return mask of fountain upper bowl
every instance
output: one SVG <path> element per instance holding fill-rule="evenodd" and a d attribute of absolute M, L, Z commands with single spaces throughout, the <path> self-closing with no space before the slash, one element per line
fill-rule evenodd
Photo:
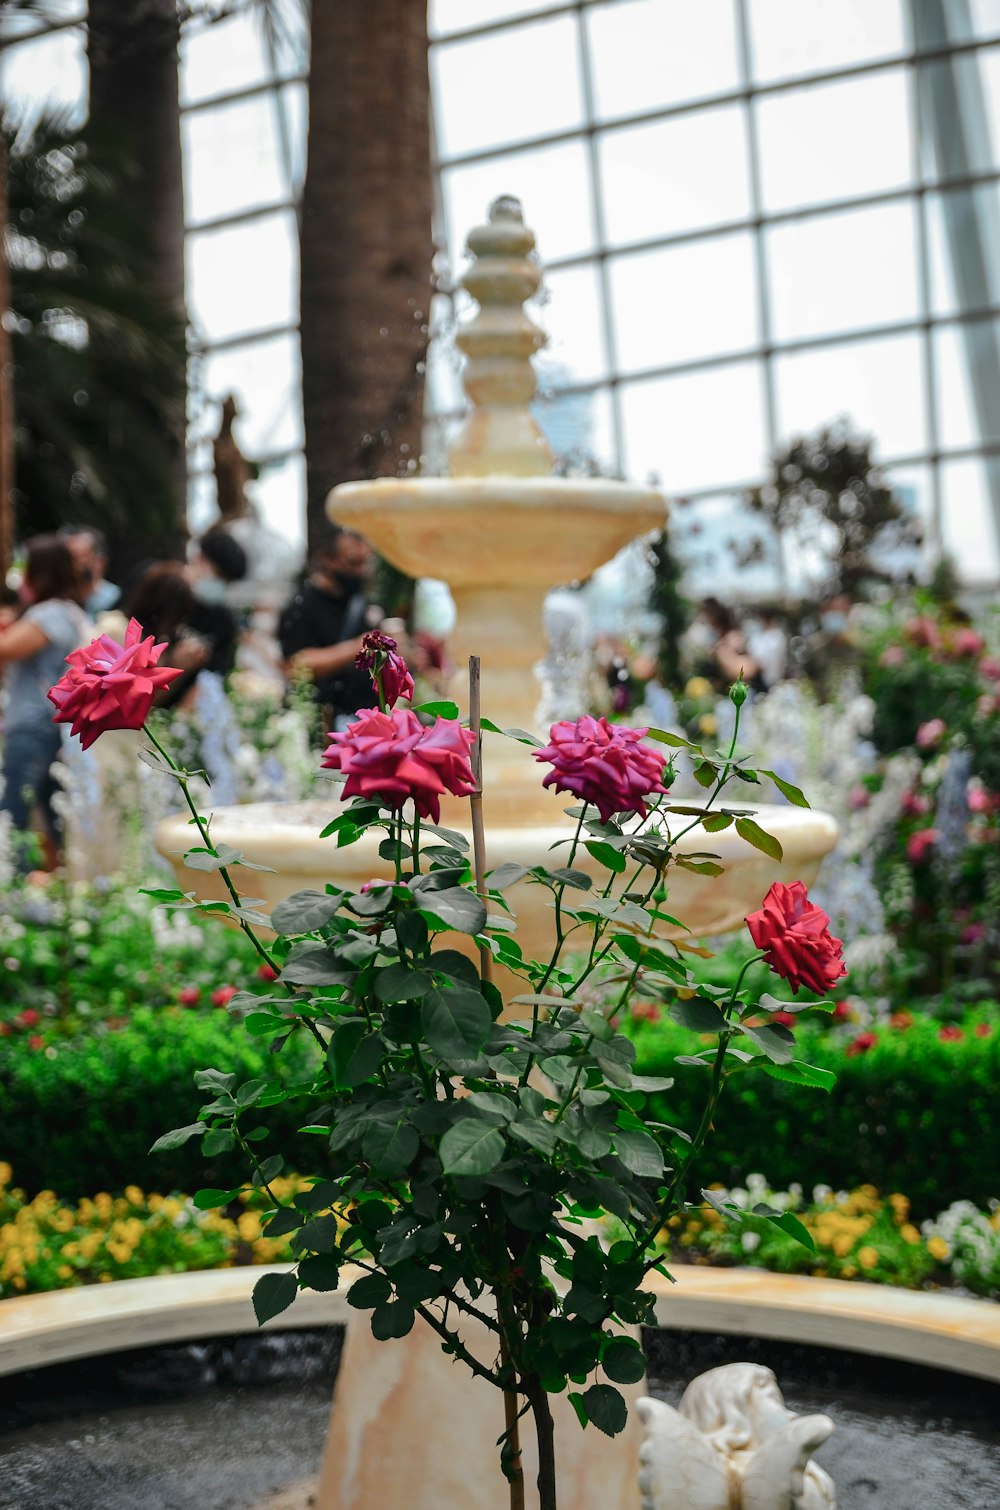
<path fill-rule="evenodd" d="M 452 587 L 529 586 L 546 587 L 588 576 L 636 536 L 663 527 L 666 521 L 666 498 L 657 490 L 606 479 L 508 476 L 382 479 L 342 484 L 329 495 L 326 509 L 331 520 L 373 537 L 381 554 L 410 576 L 444 577 Z"/>

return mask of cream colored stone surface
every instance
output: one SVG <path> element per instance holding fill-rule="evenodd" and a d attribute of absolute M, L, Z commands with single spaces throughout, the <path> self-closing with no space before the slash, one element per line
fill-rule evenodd
<path fill-rule="evenodd" d="M 406 1339 L 376 1342 L 364 1323 L 349 1330 L 338 1375 L 330 1433 L 316 1498 L 316 1510 L 376 1510 L 399 1503 L 409 1510 L 509 1510 L 509 1492 L 500 1472 L 496 1441 L 504 1427 L 502 1395 L 491 1384 L 473 1378 L 465 1365 L 444 1355 L 436 1334 L 420 1320 Z M 592 1427 L 583 1432 L 566 1396 L 552 1398 L 560 1504 L 575 1510 L 639 1510 L 638 1457 L 642 1433 L 637 1413 L 632 1409 L 626 1431 L 612 1441 Z M 463 1341 L 486 1363 L 494 1350 L 484 1327 L 466 1319 L 462 1325 Z M 538 1469 L 531 1418 L 523 1426 L 525 1484 L 533 1486 Z M 632 1407 L 644 1391 L 643 1384 L 622 1388 Z"/>

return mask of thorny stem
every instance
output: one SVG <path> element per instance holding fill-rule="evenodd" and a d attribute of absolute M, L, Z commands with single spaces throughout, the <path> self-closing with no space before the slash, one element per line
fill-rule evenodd
<path fill-rule="evenodd" d="M 539 1510 L 557 1510 L 557 1491 L 554 1446 L 554 1427 L 548 1396 L 537 1375 L 524 1375 L 522 1385 L 534 1417 L 538 1449 L 538 1471 L 537 1482 L 539 1497 Z"/>

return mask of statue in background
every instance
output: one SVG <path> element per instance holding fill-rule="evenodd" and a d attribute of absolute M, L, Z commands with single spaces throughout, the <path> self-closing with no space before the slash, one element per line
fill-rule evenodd
<path fill-rule="evenodd" d="M 786 1408 L 773 1371 L 755 1364 L 735 1363 L 712 1369 L 692 1380 L 677 1409 L 650 1397 L 638 1400 L 638 1410 L 645 1429 L 639 1478 L 643 1510 L 836 1510 L 834 1484 L 809 1456 L 833 1433 L 834 1424 L 825 1414 L 800 1417 Z"/>
<path fill-rule="evenodd" d="M 219 432 L 213 441 L 213 467 L 216 483 L 217 499 L 220 515 L 219 523 L 225 525 L 253 514 L 253 507 L 246 493 L 247 484 L 257 477 L 257 469 L 244 456 L 233 432 L 233 426 L 240 413 L 236 397 L 231 392 L 222 401 Z"/>

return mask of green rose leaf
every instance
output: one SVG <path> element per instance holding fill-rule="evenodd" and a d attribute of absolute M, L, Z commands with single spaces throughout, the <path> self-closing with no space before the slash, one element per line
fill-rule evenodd
<path fill-rule="evenodd" d="M 384 1003 L 415 1000 L 427 994 L 434 987 L 433 977 L 425 971 L 412 969 L 403 963 L 394 963 L 377 972 L 374 982 L 374 993 L 377 999 Z"/>
<path fill-rule="evenodd" d="M 774 1078 L 794 1084 L 816 1088 L 828 1092 L 832 1090 L 836 1082 L 836 1075 L 830 1071 L 798 1061 L 782 1064 L 762 1059 L 754 1059 L 753 1066 L 759 1065 L 763 1070 Z"/>
<path fill-rule="evenodd" d="M 615 1338 L 606 1345 L 601 1360 L 601 1367 L 610 1380 L 622 1384 L 631 1384 L 639 1382 L 644 1376 L 646 1371 L 646 1359 L 640 1347 L 632 1341 L 625 1338 Z"/>
<path fill-rule="evenodd" d="M 295 1273 L 272 1273 L 262 1276 L 253 1289 L 253 1304 L 258 1324 L 263 1324 L 289 1307 L 296 1297 L 298 1286 Z"/>
<path fill-rule="evenodd" d="M 720 1032 L 725 1030 L 728 1025 L 725 1016 L 716 1004 L 702 997 L 695 997 L 689 1000 L 677 1000 L 668 1007 L 668 1014 L 671 1019 L 680 1025 L 696 1032 Z"/>
<path fill-rule="evenodd" d="M 336 1256 L 331 1254 L 317 1254 L 302 1259 L 299 1264 L 299 1282 L 302 1287 L 322 1292 L 330 1292 L 339 1288 L 340 1264 Z"/>
<path fill-rule="evenodd" d="M 630 1171 L 640 1177 L 656 1179 L 663 1175 L 663 1156 L 655 1140 L 647 1133 L 637 1130 L 616 1129 L 614 1133 L 615 1147 L 619 1157 Z"/>
<path fill-rule="evenodd" d="M 437 890 L 415 889 L 414 894 L 421 912 L 429 913 L 450 928 L 471 935 L 481 933 L 486 924 L 487 912 L 485 905 L 474 893 L 460 886 Z"/>
<path fill-rule="evenodd" d="M 501 891 L 514 884 L 530 873 L 530 868 L 512 861 L 508 861 L 498 867 L 487 875 L 487 883 L 490 890 Z"/>
<path fill-rule="evenodd" d="M 348 1304 L 357 1309 L 373 1309 L 388 1302 L 392 1293 L 392 1287 L 390 1282 L 381 1272 L 363 1276 L 352 1283 L 347 1293 Z"/>
<path fill-rule="evenodd" d="M 743 839 L 768 856 L 778 861 L 783 859 L 783 850 L 779 841 L 760 827 L 754 820 L 746 817 L 736 818 L 735 825 L 737 831 Z"/>
<path fill-rule="evenodd" d="M 424 1036 L 431 1051 L 446 1060 L 475 1058 L 486 1042 L 492 1023 L 492 1014 L 487 1001 L 479 991 L 467 986 L 446 986 L 432 989 L 423 999 L 421 1006 L 421 1023 Z"/>
<path fill-rule="evenodd" d="M 337 912 L 341 898 L 311 889 L 306 889 L 295 893 L 279 902 L 271 911 L 271 926 L 280 934 L 310 933 L 328 923 Z"/>
<path fill-rule="evenodd" d="M 352 1088 L 363 1083 L 374 1075 L 381 1060 L 382 1044 L 379 1035 L 369 1032 L 365 1023 L 359 1021 L 346 1023 L 334 1031 L 328 1049 L 328 1061 L 335 1085 L 344 1088 Z"/>
<path fill-rule="evenodd" d="M 215 1209 L 227 1205 L 239 1195 L 241 1187 L 228 1190 L 213 1188 L 205 1188 L 198 1191 L 193 1198 L 194 1205 L 201 1210 Z"/>
<path fill-rule="evenodd" d="M 439 717 L 450 720 L 457 720 L 459 716 L 459 708 L 455 702 L 448 700 L 437 700 L 419 704 L 412 710 L 418 713 L 422 713 L 435 718 Z"/>
<path fill-rule="evenodd" d="M 402 1300 L 394 1300 L 379 1306 L 374 1310 L 370 1320 L 372 1334 L 378 1341 L 404 1337 L 412 1330 L 415 1318 L 414 1307 Z"/>
<path fill-rule="evenodd" d="M 788 1028 L 778 1024 L 769 1024 L 758 1027 L 751 1027 L 745 1024 L 739 1024 L 740 1031 L 757 1043 L 770 1060 L 776 1064 L 783 1065 L 791 1063 L 795 1041 L 794 1036 Z"/>
<path fill-rule="evenodd" d="M 295 945 L 281 971 L 282 980 L 288 983 L 303 985 L 324 985 L 330 983 L 331 977 L 338 971 L 338 962 L 332 952 L 322 944 Z"/>
<path fill-rule="evenodd" d="M 487 1174 L 499 1164 L 505 1151 L 504 1139 L 497 1127 L 473 1118 L 463 1118 L 443 1136 L 440 1146 L 440 1154 L 445 1174 L 472 1176 Z"/>
<path fill-rule="evenodd" d="M 624 872 L 627 866 L 627 861 L 621 851 L 604 841 L 598 840 L 586 840 L 585 847 L 597 862 L 609 870 L 617 874 Z"/>
<path fill-rule="evenodd" d="M 582 1402 L 588 1418 L 600 1431 L 613 1438 L 623 1430 L 627 1422 L 627 1408 L 625 1400 L 618 1390 L 609 1385 L 597 1384 L 587 1389 L 582 1396 Z"/>
<path fill-rule="evenodd" d="M 760 774 L 769 778 L 788 801 L 794 805 L 805 808 L 809 808 L 810 804 L 800 789 L 786 780 L 780 777 L 772 770 L 761 769 Z"/>
<path fill-rule="evenodd" d="M 181 1128 L 174 1129 L 160 1136 L 151 1147 L 150 1153 L 171 1151 L 183 1145 L 191 1138 L 206 1132 L 206 1124 L 202 1122 L 197 1122 Z"/>
<path fill-rule="evenodd" d="M 369 1128 L 363 1140 L 363 1157 L 371 1166 L 374 1173 L 382 1177 L 393 1178 L 402 1173 L 416 1155 L 420 1142 L 418 1133 L 407 1121 L 400 1117 L 395 1120 L 378 1122 Z"/>

